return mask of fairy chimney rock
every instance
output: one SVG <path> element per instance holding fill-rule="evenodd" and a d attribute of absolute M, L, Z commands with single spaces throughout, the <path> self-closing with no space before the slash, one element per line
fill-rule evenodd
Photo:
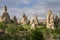
<path fill-rule="evenodd" d="M 15 15 L 13 18 L 13 21 L 16 25 L 17 23 L 17 19 Z"/>
<path fill-rule="evenodd" d="M 6 22 L 10 23 L 10 17 L 7 11 L 7 7 L 5 5 L 4 7 L 4 11 L 2 16 L 1 16 L 3 20 L 8 21 Z"/>
<path fill-rule="evenodd" d="M 33 22 L 34 19 L 34 23 L 38 25 L 38 20 L 37 15 L 33 18 L 31 18 L 30 22 L 30 26 Z"/>
<path fill-rule="evenodd" d="M 54 17 L 51 10 L 49 10 L 47 14 L 47 28 L 54 29 Z"/>
<path fill-rule="evenodd" d="M 23 25 L 27 24 L 27 17 L 24 13 L 21 20 L 21 24 Z"/>

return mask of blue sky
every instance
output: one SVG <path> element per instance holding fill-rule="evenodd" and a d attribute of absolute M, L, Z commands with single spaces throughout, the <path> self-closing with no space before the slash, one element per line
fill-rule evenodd
<path fill-rule="evenodd" d="M 60 0 L 0 0 L 0 15 L 4 14 L 3 13 L 3 9 L 4 5 L 6 5 L 8 9 L 8 12 L 12 19 L 13 16 L 17 16 L 17 17 L 19 20 L 22 16 L 24 12 L 28 17 L 29 18 L 33 17 L 37 14 L 39 19 L 43 19 L 47 17 L 46 16 L 48 9 L 51 9 L 55 15 L 58 14 L 59 14 L 60 8 Z"/>

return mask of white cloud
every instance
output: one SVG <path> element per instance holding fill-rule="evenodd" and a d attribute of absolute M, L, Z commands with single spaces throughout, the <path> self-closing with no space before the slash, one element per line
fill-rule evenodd
<path fill-rule="evenodd" d="M 12 8 L 8 8 L 8 12 L 12 18 L 14 15 L 18 17 L 16 18 L 21 18 L 22 14 L 25 13 L 28 17 L 32 17 L 36 14 L 38 14 L 40 19 L 40 17 L 44 18 L 42 17 L 46 16 L 46 14 L 49 8 L 50 9 L 51 8 L 53 10 L 57 10 L 57 8 L 60 8 L 60 6 L 51 7 L 53 6 L 50 7 L 49 5 L 44 5 L 46 6 L 42 5 L 42 7 L 40 4 L 46 4 L 48 2 L 53 2 L 58 0 L 50 0 L 46 1 L 48 0 L 43 1 L 40 3 L 39 1 L 41 0 L 38 0 L 38 2 L 38 3 L 34 5 L 34 6 L 30 8 L 30 7 L 18 8 L 16 7 Z M 19 5 L 17 4 L 22 3 L 29 4 L 30 0 L 6 0 L 4 1 L 10 2 L 14 2 L 16 6 L 17 5 Z M 0 12 L 1 14 L 1 10 Z"/>
<path fill-rule="evenodd" d="M 16 4 L 23 3 L 28 4 L 30 0 L 0 0 L 3 2 L 1 3 L 8 2 L 12 2 Z"/>
<path fill-rule="evenodd" d="M 17 17 L 19 20 L 22 16 L 24 12 L 28 17 L 29 18 L 30 18 L 36 15 L 37 14 L 44 13 L 46 11 L 42 10 L 37 9 L 37 10 L 33 8 L 8 8 L 8 12 L 11 18 L 13 18 L 13 16 L 17 16 Z M 3 11 L 0 11 L 0 13 L 3 13 Z"/>
<path fill-rule="evenodd" d="M 29 4 L 29 1 L 31 0 L 21 0 L 22 3 Z"/>
<path fill-rule="evenodd" d="M 13 16 L 17 16 L 18 20 L 22 17 L 23 13 L 24 13 L 28 16 L 28 20 L 29 19 L 35 16 L 35 14 L 38 14 L 38 19 L 42 19 L 40 18 L 44 19 L 44 17 L 42 17 L 41 18 L 40 13 L 44 13 L 44 11 L 42 10 L 37 10 L 39 9 L 36 10 L 32 8 L 22 8 L 24 9 L 18 8 L 8 8 L 8 12 L 11 18 L 13 18 Z M 0 17 L 3 13 L 3 10 L 0 10 Z"/>

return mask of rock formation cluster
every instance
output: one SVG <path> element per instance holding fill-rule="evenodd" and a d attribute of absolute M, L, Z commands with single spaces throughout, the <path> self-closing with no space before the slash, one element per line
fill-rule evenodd
<path fill-rule="evenodd" d="M 27 24 L 31 26 L 31 29 L 35 29 L 38 25 L 39 23 L 38 19 L 38 15 L 34 15 L 36 16 L 33 18 L 30 19 L 32 20 L 28 20 L 27 16 L 24 14 L 22 16 L 21 21 L 20 19 L 19 23 L 15 15 L 13 18 L 14 19 L 11 19 L 7 11 L 7 7 L 5 6 L 4 5 L 4 10 L 3 14 L 0 18 L 0 22 L 4 22 L 8 24 L 11 23 L 17 24 L 20 23 L 22 25 L 26 25 Z M 58 25 L 55 23 L 59 22 L 59 18 L 56 16 L 55 20 L 54 17 L 54 16 L 51 10 L 48 10 L 47 17 L 48 18 L 44 21 L 45 23 L 44 24 L 46 23 L 47 27 L 47 28 L 52 29 L 54 29 L 55 25 Z M 45 21 L 46 21 L 47 22 L 45 22 Z M 42 22 L 41 21 L 41 23 L 42 23 Z"/>

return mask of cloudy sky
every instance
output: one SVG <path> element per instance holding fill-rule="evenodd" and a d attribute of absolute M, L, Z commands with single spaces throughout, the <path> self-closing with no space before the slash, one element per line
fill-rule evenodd
<path fill-rule="evenodd" d="M 28 17 L 29 18 L 33 17 L 37 14 L 39 19 L 43 19 L 46 18 L 46 15 L 48 11 L 48 9 L 51 9 L 55 15 L 60 13 L 60 0 L 0 0 L 0 15 L 4 14 L 3 13 L 3 9 L 4 5 L 6 5 L 8 10 L 8 12 L 11 18 L 14 16 L 16 16 L 19 20 L 22 16 L 24 12 Z"/>

